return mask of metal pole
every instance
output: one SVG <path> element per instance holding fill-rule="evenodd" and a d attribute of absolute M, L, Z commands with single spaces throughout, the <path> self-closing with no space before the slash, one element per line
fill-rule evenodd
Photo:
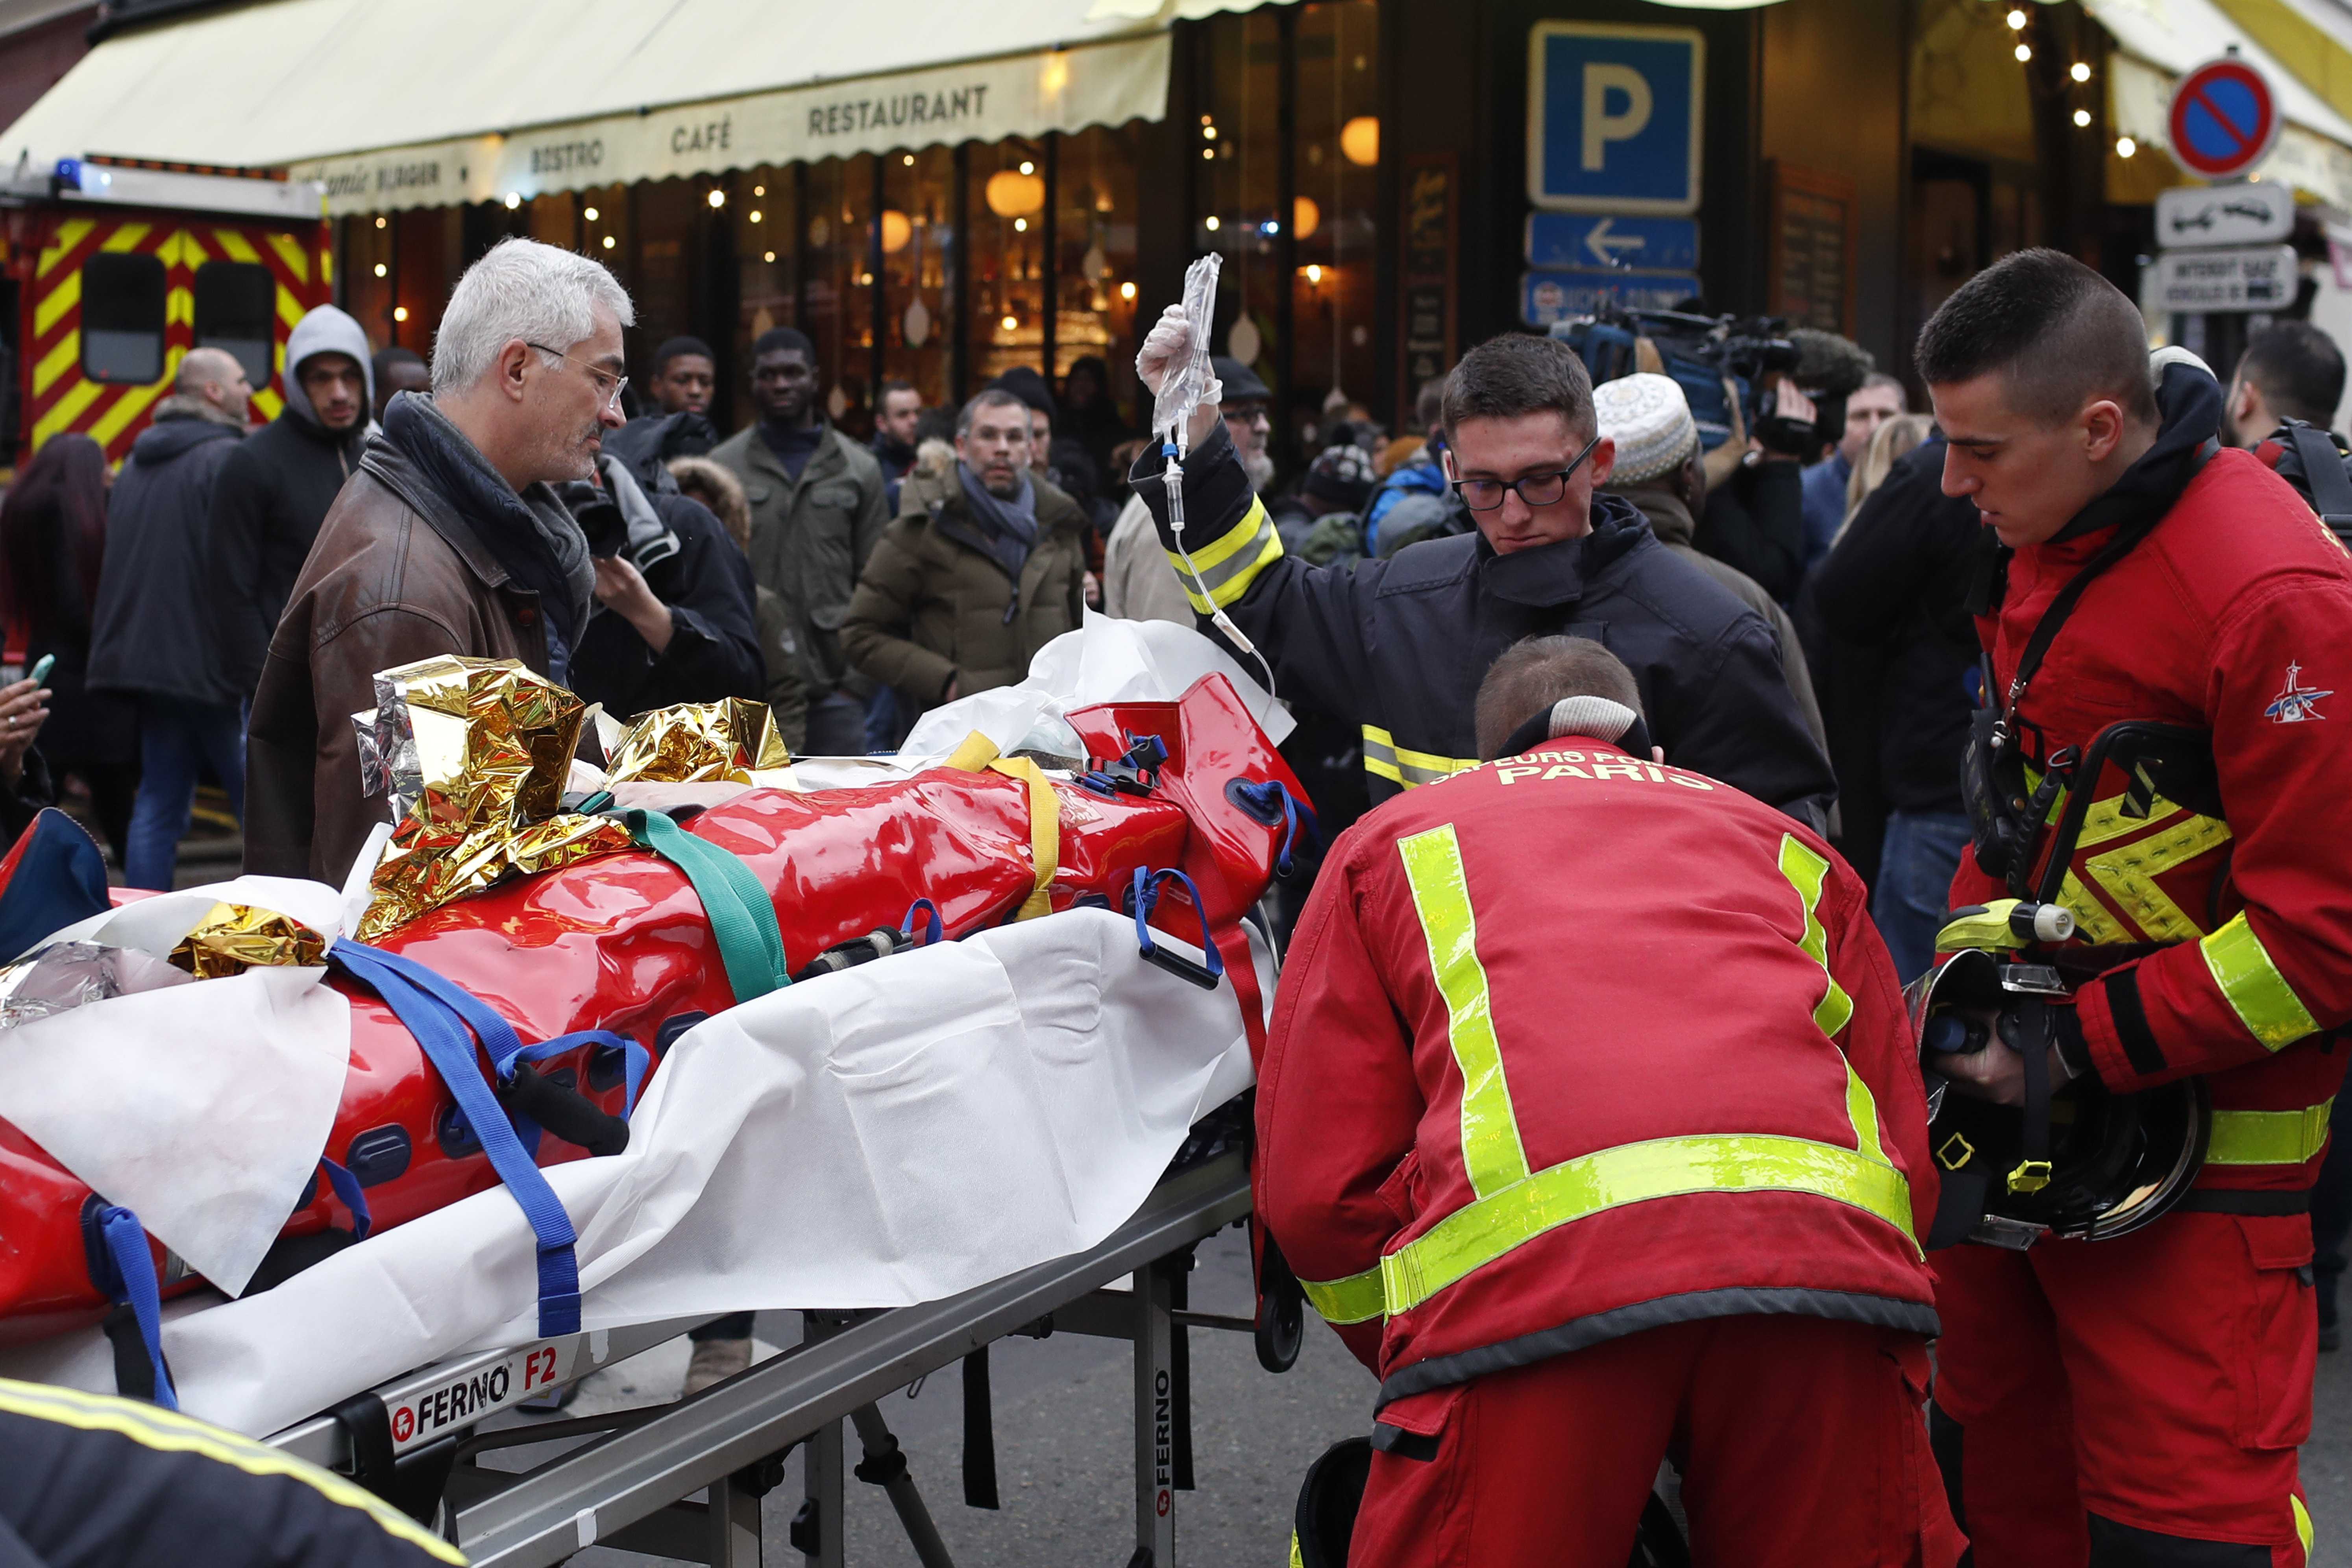
<path fill-rule="evenodd" d="M 708 1504 L 706 1550 L 707 1561 L 714 1568 L 761 1568 L 761 1500 L 730 1476 L 714 1482 L 706 1491 Z"/>
<path fill-rule="evenodd" d="M 1171 1363 L 1171 1290 L 1169 1277 L 1155 1266 L 1147 1266 L 1132 1274 L 1133 1304 L 1137 1530 L 1137 1548 L 1128 1568 L 1171 1568 L 1173 1563 L 1173 1370 Z"/>
<path fill-rule="evenodd" d="M 875 1405 L 869 1404 L 853 1412 L 851 1418 L 864 1447 L 864 1462 L 859 1468 L 860 1479 L 879 1478 L 923 1568 L 953 1568 L 952 1560 L 935 1526 L 907 1465 L 904 1453 Z"/>

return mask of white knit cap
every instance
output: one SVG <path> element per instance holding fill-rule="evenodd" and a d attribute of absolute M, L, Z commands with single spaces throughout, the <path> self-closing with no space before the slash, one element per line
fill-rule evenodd
<path fill-rule="evenodd" d="M 1636 373 L 1595 386 L 1593 395 L 1599 434 L 1615 442 L 1616 458 L 1608 483 L 1612 487 L 1639 484 L 1664 476 L 1683 465 L 1698 447 L 1699 435 L 1681 386 L 1670 377 L 1652 373 Z"/>
<path fill-rule="evenodd" d="M 1637 719 L 1637 711 L 1610 699 L 1592 694 L 1560 699 L 1550 710 L 1549 732 L 1552 737 L 1580 735 L 1612 742 L 1622 737 Z"/>

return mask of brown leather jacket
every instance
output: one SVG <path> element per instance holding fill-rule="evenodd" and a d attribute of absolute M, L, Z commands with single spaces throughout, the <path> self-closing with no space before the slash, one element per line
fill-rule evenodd
<path fill-rule="evenodd" d="M 248 724 L 244 870 L 252 873 L 311 878 L 340 885 L 374 825 L 390 816 L 385 800 L 362 795 L 352 713 L 376 707 L 373 677 L 379 671 L 439 654 L 518 659 L 544 674 L 550 664 L 538 594 L 514 584 L 493 554 L 405 455 L 375 437 L 324 521 L 271 642 Z"/>

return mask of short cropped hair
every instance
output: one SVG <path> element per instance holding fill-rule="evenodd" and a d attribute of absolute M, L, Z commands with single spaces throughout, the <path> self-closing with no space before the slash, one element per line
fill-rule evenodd
<path fill-rule="evenodd" d="M 1011 391 L 1000 386 L 991 385 L 982 389 L 968 401 L 958 415 L 954 434 L 959 440 L 966 437 L 980 412 L 988 407 L 1009 406 L 1024 409 L 1025 415 L 1029 405 L 1024 400 Z"/>
<path fill-rule="evenodd" d="M 887 398 L 895 393 L 916 393 L 919 403 L 922 400 L 920 391 L 913 383 L 904 377 L 890 377 L 882 383 L 877 391 L 876 405 L 877 410 L 881 408 Z"/>
<path fill-rule="evenodd" d="M 1526 638 L 1504 650 L 1483 678 L 1475 700 L 1475 731 L 1480 758 L 1491 761 L 1518 727 L 1567 697 L 1595 696 L 1617 702 L 1641 715 L 1642 706 L 1637 685 L 1629 668 L 1598 641 L 1585 637 L 1556 635 Z"/>
<path fill-rule="evenodd" d="M 753 359 L 773 353 L 790 351 L 798 352 L 814 366 L 817 361 L 814 345 L 805 334 L 793 328 L 774 328 L 760 334 L 752 343 Z"/>
<path fill-rule="evenodd" d="M 1881 387 L 1892 388 L 1897 395 L 1899 412 L 1908 413 L 1907 389 L 1900 379 L 1883 372 L 1874 372 L 1865 377 L 1859 390 L 1869 390 Z"/>
<path fill-rule="evenodd" d="M 716 356 L 711 348 L 700 339 L 690 335 L 679 335 L 665 341 L 656 350 L 653 357 L 652 374 L 657 377 L 663 374 L 671 360 L 682 356 L 700 356 L 716 363 Z"/>
<path fill-rule="evenodd" d="M 635 324 L 635 311 L 626 290 L 608 269 L 590 258 L 532 240 L 514 237 L 500 242 L 466 270 L 453 291 L 435 338 L 431 364 L 432 386 L 436 397 L 463 391 L 490 372 L 506 343 L 518 340 L 565 351 L 594 333 L 596 308 L 607 310 L 623 328 Z"/>
<path fill-rule="evenodd" d="M 2056 425 L 2072 418 L 2093 396 L 2107 395 L 2135 422 L 2152 426 L 2158 421 L 2145 325 L 2137 308 L 2119 289 L 2081 261 L 2054 249 L 2041 247 L 2015 252 L 1977 274 L 1946 300 L 1920 332 L 1914 356 L 1921 378 L 1931 386 L 1968 381 L 1996 372 L 2007 375 L 2013 409 L 2039 424 Z"/>
<path fill-rule="evenodd" d="M 2347 380 L 2345 357 L 2328 334 L 2305 321 L 2280 322 L 2252 335 L 2237 365 L 2235 376 L 2258 387 L 2272 410 L 2283 417 L 2301 419 L 2324 430 L 2332 425 Z"/>
<path fill-rule="evenodd" d="M 1566 342 L 1551 338 L 1512 334 L 1491 339 L 1470 351 L 1446 378 L 1442 407 L 1444 426 L 1449 440 L 1461 421 L 1475 418 L 1511 418 L 1549 411 L 1560 414 L 1571 430 L 1589 435 L 1596 426 L 1589 370 Z"/>

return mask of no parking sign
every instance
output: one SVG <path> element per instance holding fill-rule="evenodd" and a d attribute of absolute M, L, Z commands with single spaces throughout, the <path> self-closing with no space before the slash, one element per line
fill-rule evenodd
<path fill-rule="evenodd" d="M 2230 56 L 2198 67 L 2180 79 L 2169 107 L 2168 124 L 2173 158 L 2185 169 L 2210 181 L 2233 180 L 2254 168 L 2269 154 L 2278 137 L 2282 124 L 2274 98 L 2265 78 L 2241 58 Z"/>

